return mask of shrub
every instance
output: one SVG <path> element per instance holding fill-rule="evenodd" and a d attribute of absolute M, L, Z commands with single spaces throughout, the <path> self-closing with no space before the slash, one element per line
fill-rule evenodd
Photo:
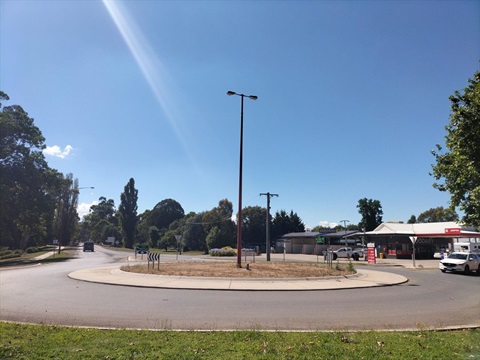
<path fill-rule="evenodd" d="M 21 250 L 13 250 L 15 251 L 9 250 L 4 250 L 0 251 L 0 260 L 13 258 L 18 257 L 20 257 L 23 253 L 23 251 Z"/>
<path fill-rule="evenodd" d="M 24 251 L 29 254 L 34 253 L 39 251 L 40 250 L 36 247 L 29 247 Z"/>
<path fill-rule="evenodd" d="M 349 261 L 348 267 L 348 271 L 353 272 L 355 272 L 355 269 L 351 261 Z"/>
<path fill-rule="evenodd" d="M 235 250 L 231 248 L 228 249 L 224 248 L 220 249 L 216 248 L 209 250 L 209 255 L 212 256 L 235 256 Z"/>

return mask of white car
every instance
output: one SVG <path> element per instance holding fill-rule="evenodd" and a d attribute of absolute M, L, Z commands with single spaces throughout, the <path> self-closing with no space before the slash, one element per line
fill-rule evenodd
<path fill-rule="evenodd" d="M 443 272 L 449 271 L 456 272 L 463 272 L 464 274 L 468 274 L 472 271 L 476 271 L 477 275 L 480 275 L 480 257 L 478 254 L 466 252 L 452 252 L 449 256 L 440 261 L 439 265 L 439 269 Z"/>
<path fill-rule="evenodd" d="M 333 251 L 333 260 L 335 260 L 338 258 L 351 258 L 355 260 L 356 261 L 358 261 L 360 257 L 363 257 L 363 251 L 361 248 L 353 250 L 349 247 L 343 247 Z"/>

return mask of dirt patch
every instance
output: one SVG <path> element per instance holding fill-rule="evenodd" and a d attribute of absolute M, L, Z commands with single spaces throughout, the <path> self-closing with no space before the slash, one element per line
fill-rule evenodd
<path fill-rule="evenodd" d="M 249 270 L 244 263 L 241 268 L 237 268 L 236 262 L 211 261 L 207 262 L 195 262 L 161 263 L 158 271 L 157 264 L 153 267 L 151 263 L 149 269 L 146 264 L 126 266 L 122 266 L 121 270 L 131 272 L 149 274 L 180 276 L 216 277 L 237 278 L 299 278 L 314 277 L 337 276 L 347 275 L 357 273 L 353 268 L 349 269 L 349 266 L 335 264 L 332 268 L 322 264 L 291 263 L 281 262 L 258 262 L 249 264 Z"/>

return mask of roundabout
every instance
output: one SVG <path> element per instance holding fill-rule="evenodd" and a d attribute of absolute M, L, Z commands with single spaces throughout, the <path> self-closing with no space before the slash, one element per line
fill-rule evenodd
<path fill-rule="evenodd" d="M 243 291 L 307 291 L 330 290 L 364 288 L 396 285 L 405 283 L 409 280 L 404 276 L 386 272 L 362 269 L 353 275 L 298 278 L 257 278 L 253 279 L 247 278 L 203 277 L 145 274 L 123 271 L 117 266 L 113 267 L 86 269 L 80 270 L 67 274 L 72 279 L 96 283 L 137 287 L 173 289 L 187 289 Z"/>

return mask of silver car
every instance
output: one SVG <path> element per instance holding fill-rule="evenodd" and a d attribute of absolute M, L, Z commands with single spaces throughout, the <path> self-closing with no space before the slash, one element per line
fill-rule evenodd
<path fill-rule="evenodd" d="M 480 275 L 480 257 L 478 254 L 466 252 L 453 252 L 447 257 L 440 261 L 439 265 L 439 269 L 443 272 L 449 271 L 454 272 L 462 272 L 465 274 L 470 274 L 471 271 L 476 271 L 477 275 Z"/>

